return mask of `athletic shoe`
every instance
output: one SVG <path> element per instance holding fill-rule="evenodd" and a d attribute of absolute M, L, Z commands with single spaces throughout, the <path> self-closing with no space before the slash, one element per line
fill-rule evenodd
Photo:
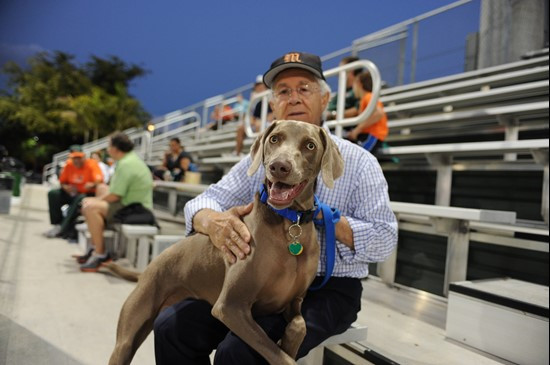
<path fill-rule="evenodd" d="M 80 266 L 80 270 L 84 272 L 97 272 L 100 267 L 104 263 L 112 261 L 109 253 L 107 253 L 105 257 L 103 257 L 92 255 L 85 264 L 84 264 Z"/>
<path fill-rule="evenodd" d="M 74 257 L 79 264 L 83 264 L 87 262 L 90 257 L 91 257 L 94 250 L 92 249 L 94 248 L 89 248 L 87 252 L 83 255 L 75 255 L 71 256 Z"/>
<path fill-rule="evenodd" d="M 45 237 L 50 238 L 54 238 L 59 236 L 61 229 L 61 227 L 57 225 L 55 226 L 43 234 Z"/>

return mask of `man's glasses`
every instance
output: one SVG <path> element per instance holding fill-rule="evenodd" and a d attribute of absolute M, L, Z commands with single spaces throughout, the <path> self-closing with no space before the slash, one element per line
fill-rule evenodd
<path fill-rule="evenodd" d="M 276 98 L 280 100 L 285 100 L 283 101 L 289 100 L 294 90 L 298 95 L 302 98 L 307 98 L 311 96 L 315 92 L 321 90 L 315 85 L 313 86 L 309 84 L 304 84 L 295 89 L 289 88 L 282 88 L 274 91 L 273 93 Z"/>

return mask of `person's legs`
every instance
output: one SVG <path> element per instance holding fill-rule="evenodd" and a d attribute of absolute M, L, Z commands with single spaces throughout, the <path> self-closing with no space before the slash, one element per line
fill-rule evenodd
<path fill-rule="evenodd" d="M 155 353 L 157 364 L 187 364 L 196 365 L 209 364 L 208 355 L 216 347 L 215 364 L 231 365 L 250 364 L 266 364 L 265 360 L 255 351 L 211 315 L 211 306 L 204 301 L 186 300 L 168 308 L 159 314 L 154 324 L 155 342 Z M 298 358 L 304 357 L 312 349 L 329 337 L 346 331 L 356 319 L 361 306 L 362 285 L 360 279 L 342 278 L 331 278 L 323 288 L 317 291 L 309 291 L 302 305 L 302 312 L 307 325 L 307 333 L 298 353 Z M 254 318 L 275 343 L 282 337 L 287 323 L 281 314 Z M 318 285 L 323 278 L 316 278 L 313 284 Z"/>
<path fill-rule="evenodd" d="M 73 198 L 67 211 L 66 217 L 63 218 L 60 229 L 60 234 L 62 235 L 68 233 L 68 232 L 74 224 L 75 221 L 79 213 L 80 209 L 80 204 L 82 200 L 86 197 L 86 194 L 80 194 Z"/>
<path fill-rule="evenodd" d="M 156 364 L 160 365 L 181 364 L 195 365 L 210 364 L 209 355 L 225 337 L 228 331 L 227 327 L 211 315 L 212 306 L 205 301 L 189 299 L 185 300 L 165 309 L 159 314 L 154 323 L 155 352 Z"/>
<path fill-rule="evenodd" d="M 360 141 L 359 143 L 363 148 L 372 153 L 374 148 L 377 144 L 378 143 L 378 139 L 374 136 L 370 134 L 360 134 L 358 137 L 358 141 Z"/>
<path fill-rule="evenodd" d="M 214 362 L 215 365 L 224 365 L 253 364 L 258 365 L 263 364 L 268 365 L 267 361 L 258 353 L 242 340 L 233 332 L 229 332 L 225 338 L 219 344 L 216 350 Z M 254 319 L 271 339 L 276 342 L 282 337 L 287 324 L 282 314 L 265 316 Z"/>
<path fill-rule="evenodd" d="M 245 135 L 245 128 L 244 123 L 241 123 L 237 129 L 236 134 L 236 141 L 235 154 L 238 155 L 241 153 L 243 147 L 243 143 Z"/>
<path fill-rule="evenodd" d="M 71 202 L 71 197 L 62 189 L 53 189 L 48 192 L 48 204 L 49 208 L 50 222 L 53 225 L 57 225 L 62 223 L 63 217 L 61 209 L 62 206 Z"/>
<path fill-rule="evenodd" d="M 109 207 L 109 203 L 96 198 L 88 198 L 89 200 L 87 204 L 83 207 L 82 212 L 85 218 L 91 237 L 91 242 L 96 253 L 101 255 L 105 253 L 105 249 L 103 235 L 105 224 L 105 218 L 107 215 Z"/>
<path fill-rule="evenodd" d="M 324 287 L 316 291 L 309 291 L 302 305 L 302 313 L 307 325 L 307 331 L 306 336 L 298 352 L 297 358 L 301 358 L 305 356 L 314 348 L 331 336 L 345 332 L 357 318 L 357 314 L 361 309 L 362 284 L 360 279 L 350 278 L 342 278 L 332 277 Z M 312 285 L 319 285 L 322 281 L 322 277 L 317 277 L 314 281 Z"/>
<path fill-rule="evenodd" d="M 307 328 L 306 336 L 298 352 L 297 358 L 304 357 L 314 348 L 331 336 L 345 332 L 356 319 L 361 306 L 362 285 L 360 279 L 344 278 L 331 278 L 324 287 L 316 291 L 309 291 L 302 305 L 302 314 L 306 322 Z M 268 364 L 264 359 L 231 331 L 217 347 L 215 358 L 215 364 L 231 365 L 244 364 Z M 254 319 L 275 343 L 283 336 L 287 323 L 282 315 L 272 315 Z M 323 278 L 316 278 L 312 285 L 319 285 Z"/>

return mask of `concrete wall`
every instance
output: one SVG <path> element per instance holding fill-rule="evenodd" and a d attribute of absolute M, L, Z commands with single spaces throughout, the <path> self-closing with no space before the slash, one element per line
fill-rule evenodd
<path fill-rule="evenodd" d="M 527 52 L 537 50 L 548 46 L 548 0 L 482 0 L 480 16 L 479 48 L 478 59 L 478 69 L 519 60 Z"/>

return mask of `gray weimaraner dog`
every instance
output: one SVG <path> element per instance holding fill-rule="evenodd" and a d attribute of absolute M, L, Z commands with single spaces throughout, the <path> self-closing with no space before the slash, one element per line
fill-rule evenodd
<path fill-rule="evenodd" d="M 295 364 L 295 357 L 306 333 L 305 321 L 301 315 L 301 304 L 307 289 L 315 277 L 319 258 L 319 249 L 315 228 L 311 221 L 292 228 L 293 223 L 277 214 L 270 207 L 260 202 L 257 193 L 252 212 L 243 219 L 251 234 L 251 252 L 247 257 L 232 264 L 225 260 L 223 253 L 212 244 L 206 235 L 196 234 L 186 238 L 167 249 L 151 262 L 139 278 L 137 286 L 124 303 L 119 318 L 115 348 L 110 359 L 109 365 L 129 364 L 135 352 L 151 331 L 156 317 L 163 308 L 187 298 L 197 298 L 205 300 L 213 306 L 212 314 L 273 365 Z M 251 150 L 252 163 L 247 173 L 252 176 L 263 162 L 266 174 L 265 183 L 268 194 L 267 204 L 276 209 L 290 208 L 299 211 L 313 210 L 314 205 L 314 188 L 317 175 L 321 172 L 323 181 L 329 187 L 333 188 L 334 180 L 343 173 L 343 160 L 335 144 L 323 129 L 309 123 L 292 121 L 277 121 L 255 140 Z M 283 313 L 288 322 L 284 335 L 279 345 L 272 341 L 254 320 L 253 315 Z M 289 242 L 298 235 L 303 249 L 301 254 L 290 254 Z"/>

